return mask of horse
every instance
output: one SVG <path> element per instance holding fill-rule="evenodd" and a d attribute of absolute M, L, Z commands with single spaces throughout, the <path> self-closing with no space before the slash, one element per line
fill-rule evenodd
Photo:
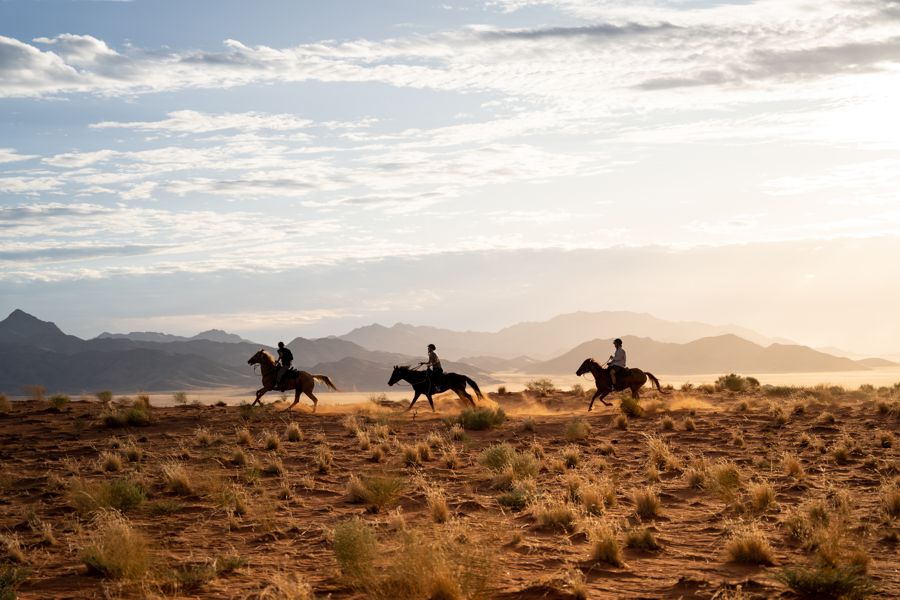
<path fill-rule="evenodd" d="M 305 394 L 313 401 L 313 412 L 315 412 L 318 400 L 312 392 L 316 381 L 322 381 L 330 390 L 339 391 L 327 375 L 314 375 L 304 371 L 284 373 L 281 383 L 285 390 L 295 390 L 295 397 L 293 403 L 285 410 L 290 411 L 299 401 L 301 392 Z M 261 368 L 263 387 L 256 392 L 256 397 L 251 406 L 258 404 L 262 405 L 261 398 L 267 392 L 275 389 L 275 379 L 277 371 L 276 362 L 273 356 L 264 349 L 261 349 L 248 360 L 249 365 L 259 364 Z"/>
<path fill-rule="evenodd" d="M 388 386 L 393 386 L 402 379 L 412 385 L 414 393 L 414 397 L 405 411 L 410 411 L 420 395 L 425 394 L 434 413 L 435 409 L 433 401 L 433 386 L 427 372 L 416 370 L 406 366 L 395 366 L 388 382 Z M 484 401 L 484 397 L 475 381 L 465 375 L 449 372 L 443 374 L 443 391 L 453 391 L 463 400 L 467 402 L 474 408 L 475 402 L 471 395 L 466 392 L 466 384 L 472 387 L 480 399 Z"/>
<path fill-rule="evenodd" d="M 633 399 L 639 399 L 639 390 L 649 378 L 658 391 L 662 392 L 659 381 L 654 375 L 636 368 L 621 369 L 617 375 L 615 388 L 613 390 L 612 381 L 608 369 L 604 368 L 592 358 L 586 358 L 576 372 L 576 375 L 580 376 L 589 371 L 593 374 L 596 386 L 596 391 L 591 399 L 588 411 L 591 411 L 595 400 L 599 399 L 605 406 L 612 406 L 603 399 L 613 391 L 622 391 L 630 388 Z"/>

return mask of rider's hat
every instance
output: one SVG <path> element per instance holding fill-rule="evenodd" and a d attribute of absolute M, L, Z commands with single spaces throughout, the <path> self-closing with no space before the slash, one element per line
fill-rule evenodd
<path fill-rule="evenodd" d="M 433 344 L 429 344 L 427 348 L 430 350 L 436 350 L 436 346 Z"/>
<path fill-rule="evenodd" d="M 620 345 L 622 344 L 622 340 L 619 338 L 617 338 L 613 341 L 614 345 Z"/>

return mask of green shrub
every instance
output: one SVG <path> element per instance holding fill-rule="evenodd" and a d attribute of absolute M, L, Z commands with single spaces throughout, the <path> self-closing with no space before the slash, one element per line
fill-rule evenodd
<path fill-rule="evenodd" d="M 405 488 L 404 478 L 386 475 L 362 476 L 352 476 L 348 484 L 348 493 L 352 501 L 365 503 L 376 512 L 388 504 L 398 499 L 402 494 Z"/>
<path fill-rule="evenodd" d="M 573 418 L 567 423 L 564 436 L 567 441 L 571 442 L 584 440 L 591 434 L 591 427 L 587 422 L 579 418 Z"/>
<path fill-rule="evenodd" d="M 506 417 L 505 413 L 502 408 L 491 409 L 482 407 L 473 409 L 469 408 L 462 411 L 455 421 L 461 425 L 466 430 L 487 430 L 500 425 L 505 421 Z"/>
<path fill-rule="evenodd" d="M 750 388 L 751 386 L 747 379 L 739 375 L 731 373 L 720 377 L 715 381 L 715 386 L 718 392 L 719 391 L 742 392 Z"/>
<path fill-rule="evenodd" d="M 378 550 L 375 535 L 370 526 L 358 518 L 358 516 L 337 525 L 334 530 L 332 548 L 339 567 L 343 576 L 351 580 L 359 581 L 366 579 L 373 573 L 375 560 L 378 555 Z"/>
<path fill-rule="evenodd" d="M 27 569 L 21 567 L 9 566 L 0 567 L 0 600 L 16 600 L 17 596 L 17 590 L 26 579 L 29 573 Z"/>
<path fill-rule="evenodd" d="M 630 396 L 624 396 L 620 401 L 620 409 L 625 416 L 637 418 L 643 415 L 644 411 L 643 407 L 641 407 L 638 401 Z"/>
<path fill-rule="evenodd" d="M 141 486 L 126 479 L 98 482 L 85 482 L 80 479 L 75 479 L 72 484 L 70 490 L 70 503 L 81 515 L 104 509 L 114 509 L 122 512 L 126 512 L 139 506 L 146 498 L 146 492 Z"/>
<path fill-rule="evenodd" d="M 50 400 L 51 405 L 55 410 L 60 411 L 68 404 L 70 399 L 68 395 L 62 394 L 58 394 L 51 397 Z"/>
<path fill-rule="evenodd" d="M 529 381 L 526 385 L 525 390 L 529 393 L 536 395 L 540 397 L 545 397 L 550 395 L 558 389 L 550 378 L 542 378 Z"/>
<path fill-rule="evenodd" d="M 800 596 L 805 598 L 855 600 L 864 598 L 875 592 L 875 587 L 871 579 L 863 573 L 861 567 L 853 566 L 835 568 L 824 566 L 813 568 L 792 568 L 786 567 L 775 577 Z"/>

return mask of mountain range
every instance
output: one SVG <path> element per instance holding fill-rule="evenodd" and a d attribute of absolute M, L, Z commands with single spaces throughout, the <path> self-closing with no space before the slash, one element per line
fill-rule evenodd
<path fill-rule="evenodd" d="M 386 381 L 394 364 L 412 364 L 424 357 L 427 342 L 437 344 L 446 370 L 465 373 L 482 384 L 498 383 L 490 373 L 517 371 L 526 374 L 573 374 L 584 358 L 593 356 L 603 363 L 612 350 L 611 337 L 623 337 L 630 364 L 660 375 L 852 371 L 897 365 L 879 358 L 855 360 L 818 351 L 805 346 L 769 340 L 758 334 L 749 334 L 762 344 L 731 332 L 721 333 L 722 327 L 688 322 L 668 322 L 646 314 L 624 313 L 571 313 L 544 322 L 524 323 L 495 332 L 458 332 L 444 329 L 398 324 L 391 327 L 373 325 L 356 329 L 343 336 L 312 339 L 298 337 L 288 343 L 299 369 L 328 375 L 343 391 L 374 391 L 387 389 Z M 0 391 L 14 393 L 25 385 L 39 384 L 51 391 L 78 393 L 109 389 L 121 393 L 184 390 L 225 386 L 258 387 L 261 380 L 245 361 L 261 347 L 274 353 L 274 349 L 217 329 L 186 337 L 154 332 L 106 333 L 88 341 L 63 332 L 55 325 L 16 309 L 0 325 Z M 642 331 L 656 327 L 653 337 L 633 333 L 629 328 Z M 562 346 L 564 350 L 549 352 L 546 348 Z M 610 337 L 591 335 L 604 330 Z"/>
<path fill-rule="evenodd" d="M 455 358 L 478 355 L 510 359 L 524 355 L 537 359 L 546 360 L 568 351 L 577 345 L 596 338 L 613 338 L 625 335 L 648 337 L 661 342 L 686 343 L 700 338 L 731 334 L 762 345 L 791 341 L 770 338 L 748 329 L 731 325 L 720 326 L 688 321 L 667 321 L 648 314 L 623 311 L 605 311 L 601 312 L 578 312 L 563 314 L 542 322 L 524 322 L 493 332 L 466 331 L 460 332 L 439 328 L 398 323 L 390 327 L 375 324 L 355 329 L 339 337 L 368 349 L 398 352 L 423 351 L 427 343 L 435 343 L 442 357 Z"/>

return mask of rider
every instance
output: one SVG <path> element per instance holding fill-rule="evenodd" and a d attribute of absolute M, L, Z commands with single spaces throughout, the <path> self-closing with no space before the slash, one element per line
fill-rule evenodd
<path fill-rule="evenodd" d="M 443 375 L 443 371 L 440 360 L 435 351 L 437 347 L 433 344 L 429 344 L 427 347 L 428 355 L 428 360 L 419 363 L 419 366 L 428 365 L 427 371 L 434 387 L 435 391 L 440 391 L 440 384 L 442 383 Z"/>
<path fill-rule="evenodd" d="M 291 351 L 286 347 L 282 341 L 278 341 L 278 360 L 275 365 L 278 366 L 275 381 L 275 388 L 280 388 L 280 382 L 284 375 L 290 369 L 293 358 Z"/>
<path fill-rule="evenodd" d="M 614 340 L 615 354 L 610 356 L 607 362 L 609 372 L 613 388 L 615 388 L 617 376 L 621 370 L 626 369 L 626 354 L 622 346 L 622 340 L 618 338 Z"/>

